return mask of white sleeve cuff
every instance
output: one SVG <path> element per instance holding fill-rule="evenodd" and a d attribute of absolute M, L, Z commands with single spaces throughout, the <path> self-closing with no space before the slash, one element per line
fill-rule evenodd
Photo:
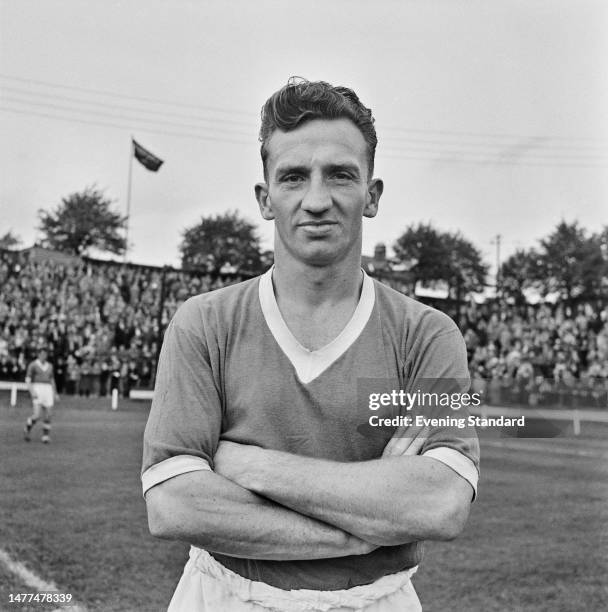
<path fill-rule="evenodd" d="M 153 465 L 144 472 L 141 477 L 143 492 L 144 496 L 149 489 L 158 484 L 176 476 L 194 471 L 207 470 L 212 471 L 207 461 L 199 457 L 188 455 L 179 455 L 167 459 L 159 463 Z"/>
<path fill-rule="evenodd" d="M 474 464 L 470 459 L 460 452 L 452 448 L 446 447 L 436 447 L 423 453 L 423 456 L 430 457 L 443 463 L 452 469 L 469 483 L 473 489 L 473 500 L 477 495 L 477 487 L 479 474 Z"/>

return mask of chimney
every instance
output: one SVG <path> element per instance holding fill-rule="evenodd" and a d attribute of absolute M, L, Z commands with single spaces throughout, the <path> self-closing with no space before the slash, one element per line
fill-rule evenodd
<path fill-rule="evenodd" d="M 385 261 L 386 259 L 386 247 L 384 243 L 379 243 L 375 246 L 374 255 L 374 260 L 377 261 Z"/>

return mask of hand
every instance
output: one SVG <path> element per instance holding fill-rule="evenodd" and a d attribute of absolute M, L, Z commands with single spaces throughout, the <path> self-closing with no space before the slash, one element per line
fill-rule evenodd
<path fill-rule="evenodd" d="M 269 452 L 257 446 L 237 443 L 224 440 L 221 439 L 214 457 L 214 472 L 247 489 L 251 489 L 251 479 L 255 474 L 256 466 L 259 466 L 260 461 L 265 453 Z"/>
<path fill-rule="evenodd" d="M 386 446 L 381 457 L 410 456 L 418 455 L 424 444 L 428 436 L 428 427 L 419 426 L 417 427 L 398 427 L 393 436 Z"/>

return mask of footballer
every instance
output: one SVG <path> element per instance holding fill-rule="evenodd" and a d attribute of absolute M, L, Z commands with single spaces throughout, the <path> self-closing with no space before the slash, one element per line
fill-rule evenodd
<path fill-rule="evenodd" d="M 53 404 L 59 399 L 55 384 L 53 366 L 47 359 L 48 353 L 46 347 L 38 348 L 37 358 L 28 365 L 25 379 L 32 401 L 33 412 L 26 422 L 24 430 L 24 438 L 28 443 L 31 438 L 31 431 L 38 420 L 43 417 L 41 442 L 50 443 L 50 435 Z"/>
<path fill-rule="evenodd" d="M 190 557 L 168 608 L 172 612 L 217 612 L 320 611 L 413 612 L 422 609 L 411 580 L 423 555 L 423 540 L 451 540 L 463 530 L 477 486 L 479 461 L 478 439 L 450 428 L 430 428 L 417 437 L 396 429 L 390 438 L 365 434 L 370 409 L 356 398 L 359 380 L 397 380 L 404 391 L 415 393 L 422 380 L 468 379 L 467 355 L 462 335 L 450 318 L 371 279 L 361 268 L 362 220 L 376 216 L 384 182 L 373 174 L 377 139 L 372 115 L 350 88 L 293 78 L 264 103 L 260 133 L 263 179 L 254 189 L 262 218 L 275 224 L 275 265 L 260 277 L 191 298 L 181 306 L 166 330 L 151 410 L 144 435 L 142 482 L 152 535 L 190 543 Z"/>

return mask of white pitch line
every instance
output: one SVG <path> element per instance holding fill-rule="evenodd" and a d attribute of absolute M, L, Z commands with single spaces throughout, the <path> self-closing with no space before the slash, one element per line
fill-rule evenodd
<path fill-rule="evenodd" d="M 52 582 L 46 582 L 29 569 L 23 564 L 12 559 L 4 550 L 0 549 L 0 560 L 6 567 L 10 571 L 23 581 L 28 586 L 40 592 L 58 592 L 59 590 L 57 586 Z"/>
<path fill-rule="evenodd" d="M 558 448 L 543 444 L 537 444 L 521 443 L 482 439 L 480 442 L 482 447 L 487 446 L 498 448 L 505 448 L 509 450 L 516 450 L 526 452 L 534 452 L 589 457 L 602 459 L 608 457 L 608 452 L 596 452 L 580 449 L 572 449 Z"/>
<path fill-rule="evenodd" d="M 11 558 L 7 552 L 0 548 L 0 562 L 13 574 L 29 587 L 38 592 L 43 593 L 54 592 L 59 593 L 63 592 L 51 581 L 47 582 L 30 570 L 22 563 Z M 72 600 L 70 603 L 51 612 L 87 612 L 86 607 Z"/>

